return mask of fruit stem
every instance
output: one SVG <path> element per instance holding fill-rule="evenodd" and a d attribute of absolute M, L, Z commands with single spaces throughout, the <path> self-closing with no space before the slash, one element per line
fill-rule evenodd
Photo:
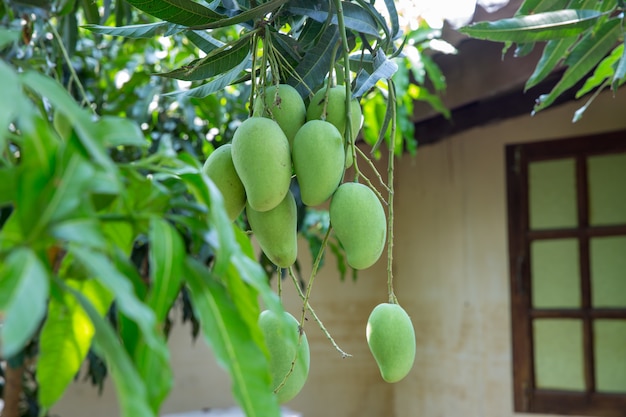
<path fill-rule="evenodd" d="M 309 302 L 306 302 L 306 308 L 310 313 L 320 328 L 326 336 L 333 346 L 342 356 L 342 358 L 352 357 L 352 355 L 346 352 L 340 348 L 325 326 L 321 320 L 317 315 L 312 307 Z M 297 278 L 294 273 L 293 268 L 289 267 L 289 274 L 292 279 L 300 297 L 304 300 L 305 296 L 300 287 Z"/>
<path fill-rule="evenodd" d="M 72 78 L 77 85 L 82 97 L 82 104 L 87 107 L 95 113 L 95 110 L 91 104 L 88 98 L 85 90 L 73 66 L 67 50 L 64 45 L 61 37 L 56 29 L 54 24 L 49 24 L 49 28 L 52 33 L 54 38 L 56 39 Z"/>
<path fill-rule="evenodd" d="M 254 76 L 258 55 L 259 34 L 254 34 L 252 42 L 252 58 L 251 87 L 249 99 L 249 117 L 251 117 L 253 112 L 254 104 L 254 99 L 256 92 L 256 80 Z M 263 71 L 260 72 L 263 74 Z"/>
<path fill-rule="evenodd" d="M 395 86 L 392 79 L 388 78 L 389 94 L 389 105 L 392 106 L 392 112 L 390 136 L 388 152 L 389 152 L 388 169 L 388 242 L 388 262 L 387 266 L 388 282 L 388 294 L 390 303 L 397 304 L 397 299 L 394 292 L 393 283 L 393 254 L 394 230 L 393 226 L 394 214 L 393 206 L 394 200 L 394 146 L 396 130 L 396 103 Z"/>

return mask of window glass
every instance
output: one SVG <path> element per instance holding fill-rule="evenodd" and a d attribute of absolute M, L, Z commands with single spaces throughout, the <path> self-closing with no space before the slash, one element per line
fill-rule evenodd
<path fill-rule="evenodd" d="M 609 237 L 604 237 L 592 238 L 590 244 L 590 249 L 592 297 L 592 303 L 594 307 L 626 307 L 626 236 L 613 236 Z"/>
<path fill-rule="evenodd" d="M 528 172 L 529 176 L 529 219 L 531 229 L 562 228 L 568 228 L 577 226 L 577 200 L 576 187 L 575 160 L 570 158 L 554 160 L 533 162 L 529 164 Z"/>
<path fill-rule="evenodd" d="M 588 158 L 588 164 L 589 204 L 590 224 L 596 226 L 601 225 L 622 224 L 626 223 L 626 152 L 617 154 L 593 156 Z"/>
<path fill-rule="evenodd" d="M 534 308 L 580 307 L 579 249 L 577 239 L 534 240 L 531 244 L 531 270 L 532 300 Z"/>
<path fill-rule="evenodd" d="M 535 368 L 535 383 L 537 388 L 581 391 L 585 390 L 583 363 L 582 321 L 575 319 L 534 319 L 533 324 Z"/>
<path fill-rule="evenodd" d="M 626 393 L 626 320 L 608 320 L 594 320 L 594 327 L 596 384 L 596 388 L 599 392 L 618 393 Z"/>

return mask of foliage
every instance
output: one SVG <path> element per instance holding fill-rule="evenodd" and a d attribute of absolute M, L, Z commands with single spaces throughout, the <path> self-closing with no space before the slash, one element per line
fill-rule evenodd
<path fill-rule="evenodd" d="M 607 88 L 616 92 L 626 79 L 626 54 L 624 54 L 624 5 L 622 1 L 568 0 L 555 1 L 539 0 L 526 0 L 521 6 L 514 17 L 493 22 L 479 22 L 461 29 L 465 33 L 472 37 L 494 41 L 502 41 L 506 43 L 505 52 L 513 43 L 517 44 L 516 54 L 520 56 L 528 53 L 540 42 L 545 43 L 542 55 L 533 73 L 526 82 L 525 90 L 537 85 L 556 69 L 565 68 L 561 78 L 549 93 L 541 95 L 536 102 L 533 112 L 537 112 L 552 105 L 559 96 L 578 84 L 576 98 L 595 90 L 586 103 L 576 111 L 573 121 L 577 121 L 599 93 Z"/>
<path fill-rule="evenodd" d="M 432 40 L 441 34 L 425 26 L 403 40 L 393 0 L 382 1 L 385 16 L 368 1 L 193 1 L 31 0 L 18 2 L 0 1 L 0 87 L 11 100 L 0 101 L 0 292 L 0 310 L 5 318 L 0 333 L 5 379 L 16 372 L 28 382 L 24 389 L 29 405 L 23 415 L 44 415 L 59 399 L 87 359 L 90 378 L 99 385 L 106 371 L 113 377 L 123 416 L 153 416 L 169 393 L 172 380 L 166 341 L 170 309 L 182 300 L 185 318 L 191 318 L 233 380 L 233 394 L 248 415 L 278 416 L 278 404 L 270 386 L 266 349 L 257 322 L 261 305 L 279 313 L 283 309 L 266 276 L 276 270 L 266 262 L 257 262 L 242 218 L 234 224 L 228 221 L 219 192 L 200 167 L 213 148 L 229 141 L 238 124 L 249 115 L 250 104 L 262 85 L 284 81 L 297 86 L 305 97 L 325 83 L 350 81 L 346 88 L 363 101 L 366 114 L 365 139 L 376 148 L 382 139 L 393 137 L 395 151 L 415 150 L 410 117 L 413 99 L 425 100 L 444 113 L 439 97 L 424 86 L 429 79 L 437 93 L 445 88 L 443 76 L 425 54 Z M 314 272 L 322 265 L 325 246 L 331 249 L 342 277 L 347 273 L 343 250 L 330 234 L 327 212 L 311 210 L 301 215 L 299 228 L 315 257 Z M 396 115 L 396 96 L 404 103 L 404 113 Z M 306 299 L 304 304 L 325 331 Z M 413 53 L 403 58 L 402 48 Z"/>

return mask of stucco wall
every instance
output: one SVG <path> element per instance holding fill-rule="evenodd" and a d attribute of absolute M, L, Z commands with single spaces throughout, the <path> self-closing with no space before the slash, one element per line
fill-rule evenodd
<path fill-rule="evenodd" d="M 395 386 L 394 395 L 395 417 L 512 417 L 512 375 L 510 330 L 504 153 L 504 144 L 581 135 L 598 131 L 626 129 L 626 119 L 623 112 L 626 96 L 622 93 L 616 100 L 608 94 L 600 98 L 577 124 L 570 123 L 573 112 L 582 102 L 543 112 L 533 117 L 525 116 L 465 132 L 432 146 L 420 148 L 416 159 L 404 158 L 397 171 L 397 224 L 401 226 L 396 234 L 396 264 L 397 288 L 401 301 L 413 319 L 417 335 L 417 357 L 415 366 L 408 378 Z"/>
<path fill-rule="evenodd" d="M 332 256 L 327 257 L 327 264 L 315 281 L 311 302 L 339 345 L 354 356 L 343 360 L 310 318 L 306 328 L 311 347 L 311 374 L 306 386 L 299 396 L 287 405 L 307 417 L 512 417 L 511 360 L 504 165 L 504 145 L 508 143 L 574 136 L 602 130 L 626 129 L 625 105 L 626 95 L 622 94 L 616 99 L 607 94 L 599 98 L 580 123 L 570 124 L 575 104 L 543 112 L 534 117 L 524 116 L 457 135 L 435 145 L 420 148 L 415 158 L 406 156 L 397 161 L 396 171 L 395 240 L 394 264 L 397 296 L 412 317 L 417 336 L 417 356 L 414 368 L 405 380 L 393 385 L 383 383 L 366 344 L 364 335 L 367 316 L 375 305 L 386 300 L 386 259 L 382 259 L 372 268 L 361 273 L 357 282 L 339 280 Z M 162 409 L 164 413 L 234 405 L 228 378 L 216 364 L 202 339 L 192 344 L 188 328 L 177 324 L 171 339 L 176 386 Z M 85 416 L 108 417 L 118 415 L 113 388 L 108 383 L 101 398 L 88 384 L 74 383 L 54 412 L 63 417 Z M 295 314 L 300 312 L 300 302 L 290 282 L 285 282 L 283 296 L 288 310 Z M 306 275 L 310 261 L 307 251 L 303 251 L 301 260 Z"/>

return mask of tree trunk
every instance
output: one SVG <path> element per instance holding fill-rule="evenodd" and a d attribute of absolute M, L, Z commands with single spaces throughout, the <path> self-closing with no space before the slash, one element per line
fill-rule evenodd
<path fill-rule="evenodd" d="M 4 401 L 4 407 L 0 416 L 1 417 L 20 417 L 20 402 L 23 389 L 23 382 L 24 364 L 23 364 L 16 368 L 11 367 L 8 363 L 5 372 L 5 382 L 3 399 Z"/>

